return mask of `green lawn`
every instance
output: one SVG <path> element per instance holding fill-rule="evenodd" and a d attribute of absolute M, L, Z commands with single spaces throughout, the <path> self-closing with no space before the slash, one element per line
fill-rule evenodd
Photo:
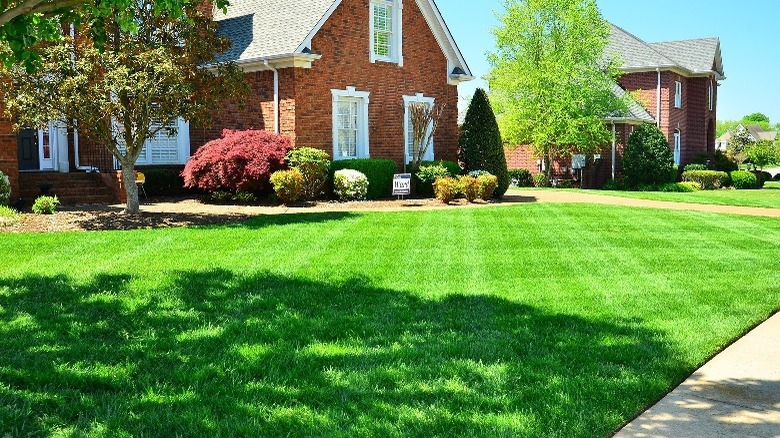
<path fill-rule="evenodd" d="M 677 202 L 754 207 L 780 208 L 780 182 L 768 182 L 763 190 L 731 190 L 701 191 L 689 193 L 638 192 L 620 191 L 587 191 L 588 193 L 653 200 Z"/>
<path fill-rule="evenodd" d="M 0 436 L 513 436 L 604 437 L 669 390 L 721 348 L 780 308 L 780 226 L 777 220 L 704 213 L 580 205 L 530 204 L 510 207 L 390 213 L 336 213 L 260 218 L 238 225 L 211 228 L 0 236 Z"/>

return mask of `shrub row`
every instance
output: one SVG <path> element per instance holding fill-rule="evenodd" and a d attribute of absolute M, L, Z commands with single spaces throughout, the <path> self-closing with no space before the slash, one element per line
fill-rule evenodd
<path fill-rule="evenodd" d="M 458 195 L 462 195 L 466 198 L 468 202 L 474 202 L 477 198 L 487 201 L 493 197 L 500 184 L 499 178 L 485 171 L 478 171 L 471 174 L 460 176 L 456 178 L 449 176 L 440 177 L 435 180 L 433 186 L 436 198 L 446 204 L 452 202 Z"/>
<path fill-rule="evenodd" d="M 706 170 L 690 170 L 683 173 L 682 177 L 684 182 L 694 182 L 699 184 L 701 189 L 706 190 L 717 190 L 729 184 L 729 176 L 726 172 Z"/>

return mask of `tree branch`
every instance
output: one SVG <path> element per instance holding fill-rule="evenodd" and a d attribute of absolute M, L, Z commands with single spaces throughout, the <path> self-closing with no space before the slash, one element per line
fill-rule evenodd
<path fill-rule="evenodd" d="M 0 15 L 0 26 L 7 24 L 15 18 L 21 15 L 28 14 L 47 13 L 61 9 L 70 8 L 83 4 L 86 0 L 26 0 L 18 5 L 4 10 Z"/>

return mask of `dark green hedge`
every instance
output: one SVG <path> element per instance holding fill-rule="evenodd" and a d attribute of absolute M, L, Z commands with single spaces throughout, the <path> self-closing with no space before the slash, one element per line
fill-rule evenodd
<path fill-rule="evenodd" d="M 184 188 L 184 181 L 181 175 L 183 168 L 139 168 L 138 171 L 143 173 L 146 178 L 144 188 L 148 196 L 182 196 L 191 192 Z"/>
<path fill-rule="evenodd" d="M 350 159 L 344 160 L 333 161 L 330 166 L 329 181 L 333 182 L 333 176 L 336 171 L 344 169 L 353 169 L 365 174 L 369 182 L 367 199 L 377 199 L 390 196 L 392 192 L 392 181 L 397 168 L 395 161 L 387 159 Z"/>

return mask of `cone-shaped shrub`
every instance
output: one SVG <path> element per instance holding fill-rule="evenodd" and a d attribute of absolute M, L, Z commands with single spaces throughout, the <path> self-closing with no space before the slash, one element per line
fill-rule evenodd
<path fill-rule="evenodd" d="M 493 195 L 499 198 L 508 190 L 510 182 L 504 149 L 498 125 L 487 95 L 483 89 L 477 89 L 467 111 L 464 123 L 461 129 L 459 140 L 459 159 L 463 164 L 466 172 L 481 170 L 487 171 L 498 178 L 498 186 Z"/>
<path fill-rule="evenodd" d="M 623 171 L 627 182 L 630 186 L 662 184 L 669 182 L 674 168 L 674 158 L 668 140 L 655 124 L 645 123 L 635 128 L 627 141 L 622 162 Z"/>

